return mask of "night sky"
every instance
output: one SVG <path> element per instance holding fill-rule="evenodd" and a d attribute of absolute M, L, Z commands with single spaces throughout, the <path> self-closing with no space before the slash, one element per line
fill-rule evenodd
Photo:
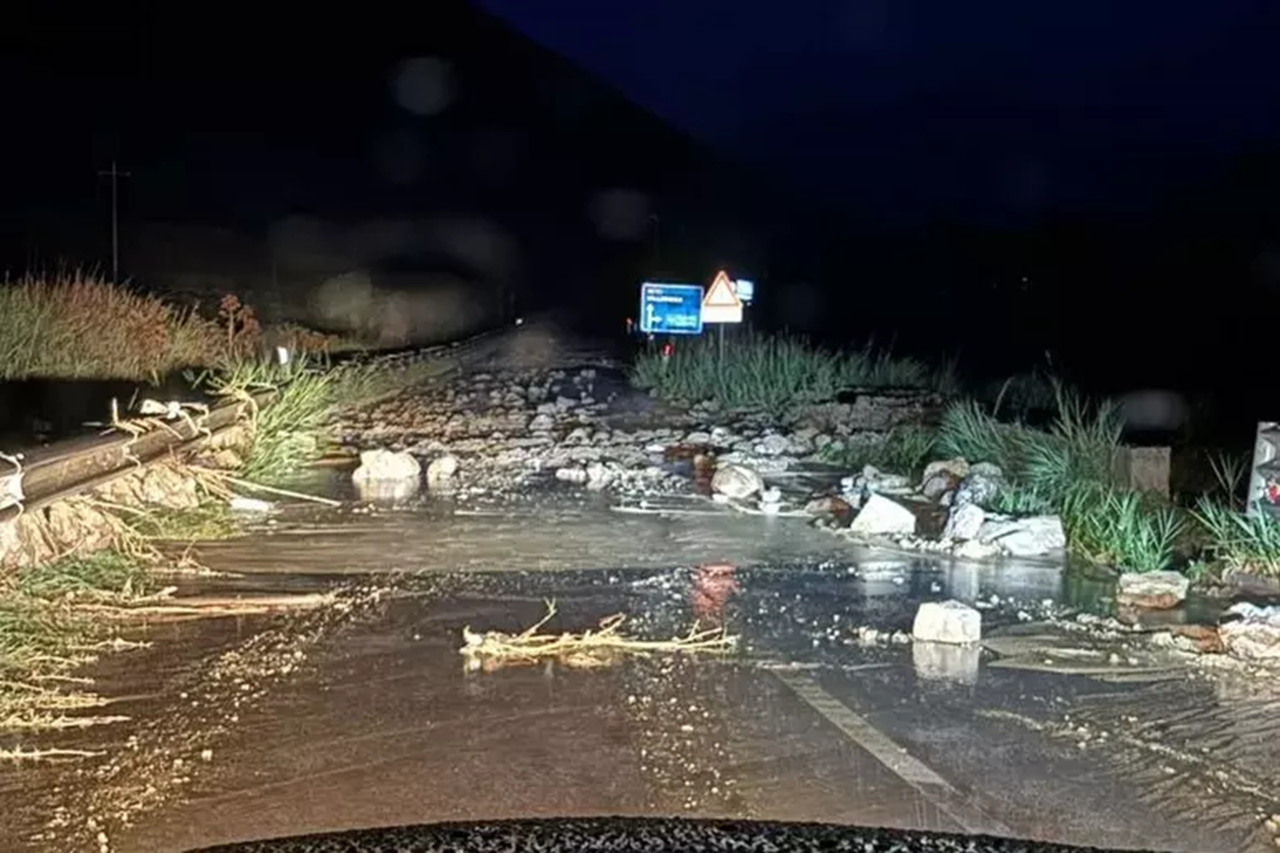
<path fill-rule="evenodd" d="M 297 245 L 296 286 L 311 286 L 320 267 L 437 264 L 483 288 L 509 288 L 591 308 L 610 325 L 634 308 L 636 284 L 646 276 L 703 280 L 721 265 L 736 265 L 763 284 L 757 318 L 833 340 L 891 339 L 924 353 L 1002 351 L 1015 364 L 1074 347 L 1104 380 L 1122 363 L 1141 381 L 1218 383 L 1223 368 L 1254 370 L 1252 314 L 1280 309 L 1280 3 L 1270 0 L 1016 2 L 936 0 L 800 0 L 754 4 L 707 0 L 435 0 L 418 8 L 377 0 L 346 6 L 267 6 L 236 0 L 196 8 L 146 3 L 77 13 L 23 0 L 0 31 L 0 97 L 7 123 L 5 168 L 0 175 L 0 259 L 8 272 L 36 263 L 109 261 L 108 186 L 98 174 L 115 158 L 132 174 L 122 188 L 123 269 L 145 281 L 173 271 L 234 282 L 280 278 L 279 244 Z M 152 222 L 234 232 L 235 241 L 169 245 L 146 267 Z"/>
<path fill-rule="evenodd" d="M 1214 168 L 1222 155 L 1280 142 L 1280 73 L 1274 54 L 1280 31 L 1280 4 L 1266 0 L 1080 0 L 1034 3 L 1017 0 L 807 0 L 752 4 L 717 0 L 481 0 L 484 5 L 533 38 L 605 78 L 637 102 L 708 142 L 763 164 L 797 184 L 885 216 L 943 210 L 981 218 L 1054 206 L 1119 209 L 1142 205 L 1151 190 Z"/>

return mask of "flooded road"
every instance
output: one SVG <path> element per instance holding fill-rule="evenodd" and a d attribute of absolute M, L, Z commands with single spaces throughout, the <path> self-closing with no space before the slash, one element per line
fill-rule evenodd
<path fill-rule="evenodd" d="M 130 719 L 56 737 L 59 744 L 102 753 L 79 761 L 11 769 L 0 775 L 3 849 L 173 851 L 215 843 L 344 828 L 445 820 L 574 815 L 692 815 L 821 821 L 1015 835 L 1087 845 L 1186 851 L 1275 850 L 1262 819 L 1280 810 L 1276 704 L 1268 685 L 1208 675 L 1181 658 L 1075 636 L 1049 617 L 1069 598 L 1106 595 L 1050 566 L 965 564 L 862 551 L 793 519 L 739 516 L 703 503 L 703 515 L 620 514 L 588 501 L 554 500 L 541 507 L 458 515 L 447 504 L 401 512 L 303 511 L 239 540 L 202 545 L 206 565 L 250 574 L 201 583 L 214 590 L 313 590 L 354 583 L 348 608 L 291 620 L 225 618 L 152 627 L 150 649 L 109 656 L 94 674 L 111 712 Z M 663 639 L 684 633 L 695 620 L 720 624 L 740 642 L 731 654 L 632 656 L 595 669 L 550 662 L 469 671 L 460 652 L 463 630 L 517 632 L 541 619 L 548 598 L 558 607 L 548 631 L 581 631 L 618 612 L 632 635 Z M 951 597 L 982 603 L 990 647 L 981 651 L 904 643 L 917 603 Z M 368 580 L 377 571 L 402 572 L 393 582 Z"/>

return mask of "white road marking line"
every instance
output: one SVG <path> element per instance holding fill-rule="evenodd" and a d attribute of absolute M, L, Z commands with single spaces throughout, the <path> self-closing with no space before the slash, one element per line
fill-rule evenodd
<path fill-rule="evenodd" d="M 971 803 L 942 777 L 827 691 L 811 676 L 803 673 L 773 670 L 772 674 L 859 747 L 870 754 L 963 827 L 966 832 L 1013 836 L 1012 830 Z"/>

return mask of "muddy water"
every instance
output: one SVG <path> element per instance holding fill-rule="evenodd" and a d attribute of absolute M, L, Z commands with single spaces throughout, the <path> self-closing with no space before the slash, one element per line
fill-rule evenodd
<path fill-rule="evenodd" d="M 554 815 L 687 814 L 829 821 L 1019 835 L 1081 843 L 1191 851 L 1244 849 L 1252 824 L 1221 812 L 1239 798 L 1205 795 L 1189 805 L 1106 751 L 1095 752 L 1028 728 L 1011 718 L 1040 718 L 1060 707 L 1142 707 L 1156 696 L 1181 696 L 1184 705 L 1204 698 L 1192 687 L 1105 684 L 1091 679 L 984 670 L 971 682 L 942 676 L 913 660 L 911 648 L 854 646 L 781 605 L 811 586 L 830 594 L 828 615 L 856 613 L 863 598 L 853 589 L 840 596 L 825 574 L 741 573 L 719 616 L 744 637 L 745 651 L 725 659 L 633 659 L 605 669 L 585 670 L 550 664 L 467 673 L 457 650 L 462 627 L 511 629 L 539 618 L 544 596 L 556 595 L 561 611 L 549 631 L 586 626 L 613 612 L 644 614 L 635 629 L 668 636 L 690 616 L 691 590 L 675 573 L 636 572 L 611 578 L 600 573 L 490 575 L 390 603 L 377 618 L 335 637 L 314 654 L 310 668 L 239 715 L 181 798 L 111 835 L 116 850 L 179 850 L 200 844 L 338 828 L 435 820 Z M 906 766 L 884 758 L 885 741 L 918 763 Z M 815 705 L 814 689 L 843 710 L 835 714 Z"/>
<path fill-rule="evenodd" d="M 0 777 L 3 849 L 169 851 L 218 842 L 349 827 L 453 819 L 554 815 L 691 814 L 827 821 L 1019 835 L 1083 844 L 1193 851 L 1274 849 L 1259 816 L 1279 809 L 1274 695 L 1253 679 L 1241 684 L 1125 649 L 1111 676 L 1001 667 L 1001 661 L 1090 653 L 1112 662 L 1111 650 L 1052 635 L 1052 625 L 1025 624 L 1046 601 L 1105 598 L 1105 586 L 1043 565 L 973 565 L 862 551 L 793 519 L 739 516 L 696 501 L 667 516 L 623 514 L 561 494 L 509 508 L 462 512 L 445 501 L 373 513 L 295 508 L 243 540 L 204 544 L 200 557 L 212 567 L 246 574 L 202 583 L 220 590 L 321 589 L 390 570 L 405 572 L 397 594 L 351 613 L 278 620 L 219 620 L 147 628 L 153 648 L 109 657 L 93 674 L 124 722 L 40 740 L 104 753 L 100 758 L 10 771 Z M 593 670 L 547 664 L 469 673 L 457 651 L 462 629 L 516 631 L 539 619 L 549 597 L 560 609 L 547 631 L 580 630 L 615 612 L 637 636 L 672 637 L 695 621 L 718 621 L 741 639 L 737 653 L 721 658 L 644 657 Z M 997 653 L 856 642 L 853 627 L 905 630 L 920 600 L 954 597 L 989 604 L 985 612 Z"/>

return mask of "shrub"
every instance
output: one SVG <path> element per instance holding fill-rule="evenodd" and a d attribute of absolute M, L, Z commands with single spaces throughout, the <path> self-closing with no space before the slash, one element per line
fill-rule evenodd
<path fill-rule="evenodd" d="M 853 470 L 860 470 L 868 464 L 886 472 L 914 476 L 920 474 L 933 451 L 936 441 L 936 431 L 925 427 L 913 426 L 899 426 L 869 441 L 842 446 L 837 450 L 824 452 L 823 456 L 831 462 Z"/>
<path fill-rule="evenodd" d="M 1062 503 L 1060 511 L 1069 546 L 1075 552 L 1097 563 L 1137 572 L 1164 570 L 1172 563 L 1176 546 L 1185 526 L 1184 520 L 1176 508 L 1154 506 L 1151 497 L 1132 491 L 1087 482 L 1073 490 Z"/>
<path fill-rule="evenodd" d="M 1231 570 L 1244 571 L 1263 576 L 1280 577 L 1280 521 L 1264 512 L 1252 516 L 1238 511 L 1228 503 L 1201 496 L 1193 513 L 1209 538 L 1207 555 L 1223 567 Z"/>
<path fill-rule="evenodd" d="M 998 513 L 1016 516 L 1026 516 L 1048 514 L 1054 512 L 1058 509 L 1051 500 L 1037 489 L 1017 484 L 1011 484 L 999 490 L 988 504 L 986 508 Z"/>
<path fill-rule="evenodd" d="M 29 277 L 0 285 L 0 379 L 19 379 L 37 377 L 93 379 L 152 379 L 184 367 L 213 364 L 229 356 L 225 335 L 217 322 L 201 318 L 192 311 L 177 309 L 156 298 L 139 294 L 88 274 L 72 273 L 50 280 Z"/>
<path fill-rule="evenodd" d="M 726 409 L 752 409 L 777 412 L 790 406 L 833 399 L 840 391 L 852 388 L 944 388 L 955 381 L 948 371 L 933 371 L 921 362 L 867 349 L 851 354 L 837 353 L 814 346 L 802 338 L 749 333 L 733 335 L 725 341 L 722 360 L 717 339 L 707 336 L 678 345 L 668 360 L 654 347 L 638 356 L 630 377 L 637 387 L 654 390 L 663 398 L 682 401 L 714 400 Z"/>
<path fill-rule="evenodd" d="M 1056 418 L 1047 430 L 1041 430 L 1019 423 L 1003 423 L 972 399 L 955 403 L 944 413 L 938 436 L 938 450 L 946 456 L 961 456 L 973 462 L 990 462 L 998 465 L 1011 483 L 1029 488 L 1055 505 L 1059 505 L 1081 483 L 1109 485 L 1112 479 L 1112 463 L 1120 439 L 1120 424 L 1115 407 L 1109 403 L 1090 406 L 1079 395 L 1055 383 Z"/>
<path fill-rule="evenodd" d="M 1053 382 L 1056 416 L 1047 429 L 1038 429 L 1019 422 L 1003 423 L 974 400 L 957 402 L 944 413 L 937 443 L 942 454 L 998 464 L 1009 483 L 986 508 L 1015 515 L 1057 512 L 1061 517 L 1069 549 L 1095 562 L 1134 571 L 1149 571 L 1166 568 L 1171 563 L 1186 521 L 1175 508 L 1157 506 L 1150 497 L 1118 486 L 1113 480 L 1113 463 L 1120 439 L 1120 423 L 1115 406 L 1108 402 L 1092 405 L 1060 383 Z"/>

